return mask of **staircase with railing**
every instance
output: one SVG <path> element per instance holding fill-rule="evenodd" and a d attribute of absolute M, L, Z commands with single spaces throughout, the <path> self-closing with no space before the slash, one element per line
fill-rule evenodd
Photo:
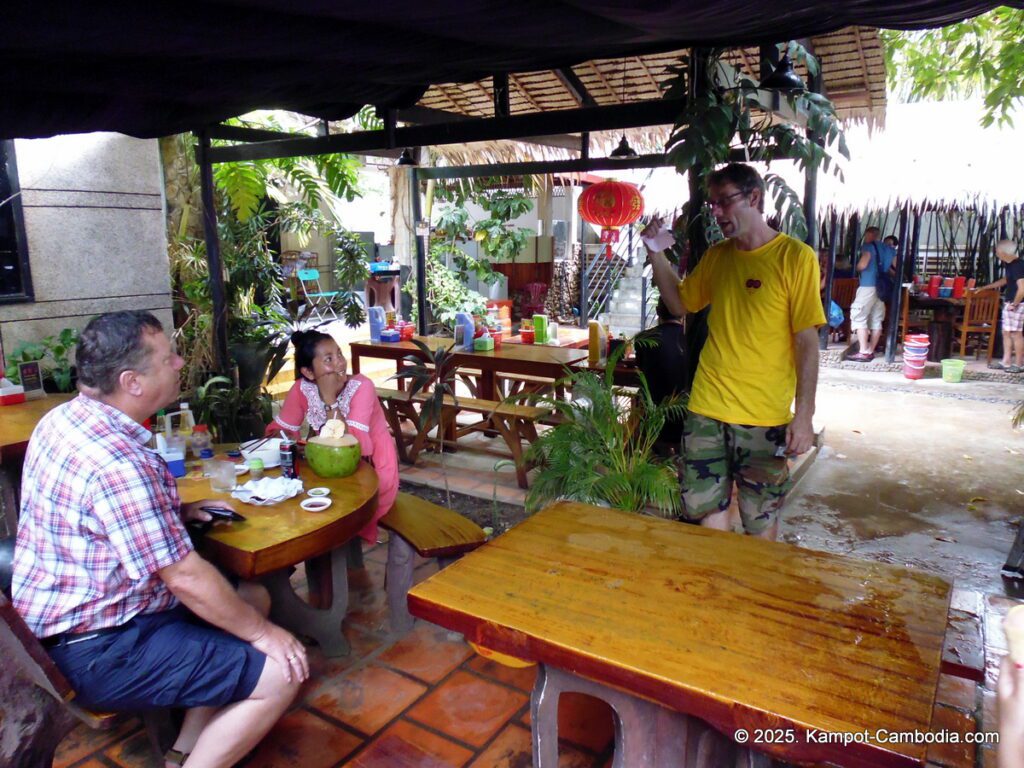
<path fill-rule="evenodd" d="M 581 326 L 585 327 L 588 320 L 602 318 L 616 337 L 621 333 L 631 336 L 646 328 L 654 319 L 651 300 L 656 301 L 657 292 L 652 283 L 650 266 L 645 267 L 643 249 L 631 230 L 625 230 L 618 243 L 613 244 L 611 257 L 607 256 L 605 244 L 585 245 L 580 284 Z"/>

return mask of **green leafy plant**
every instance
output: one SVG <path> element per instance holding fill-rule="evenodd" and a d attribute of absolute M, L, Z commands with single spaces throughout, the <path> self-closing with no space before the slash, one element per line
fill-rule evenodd
<path fill-rule="evenodd" d="M 216 375 L 197 387 L 193 407 L 197 420 L 210 426 L 213 431 L 215 441 L 219 443 L 239 443 L 262 434 L 264 426 L 272 420 L 272 402 L 269 393 L 261 387 L 256 386 L 243 389 L 237 388 L 229 378 Z"/>
<path fill-rule="evenodd" d="M 51 380 L 57 392 L 71 392 L 74 388 L 73 384 L 74 368 L 69 359 L 69 355 L 76 347 L 79 333 L 76 328 L 64 328 L 57 334 L 45 337 L 39 342 L 21 342 L 7 357 L 7 364 L 4 374 L 8 379 L 17 384 L 21 383 L 17 365 L 25 362 L 40 361 L 43 377 Z"/>
<path fill-rule="evenodd" d="M 682 418 L 685 406 L 684 397 L 676 396 L 655 404 L 644 375 L 638 371 L 639 387 L 632 396 L 614 384 L 614 369 L 625 350 L 624 344 L 613 352 L 603 375 L 588 371 L 570 372 L 561 383 L 572 390 L 571 402 L 550 396 L 531 395 L 511 398 L 554 409 L 564 421 L 540 436 L 528 449 L 526 459 L 538 468 L 526 498 L 527 509 L 536 510 L 559 497 L 636 512 L 655 510 L 659 515 L 672 516 L 680 509 L 680 493 L 676 470 L 670 458 L 657 456 L 652 450 L 667 419 Z M 637 337 L 633 344 L 645 343 Z"/>
<path fill-rule="evenodd" d="M 357 327 L 366 320 L 366 311 L 361 298 L 361 291 L 370 275 L 366 250 L 361 240 L 349 231 L 335 226 L 332 231 L 336 261 L 335 276 L 340 292 L 335 300 L 336 308 L 349 327 Z"/>
<path fill-rule="evenodd" d="M 275 332 L 265 324 L 265 311 L 284 302 L 282 277 L 274 246 L 279 232 L 293 233 L 302 244 L 314 233 L 330 235 L 338 225 L 333 215 L 323 213 L 360 196 L 358 173 L 362 163 L 354 156 L 334 154 L 307 158 L 288 158 L 215 165 L 216 205 L 229 320 L 229 340 L 233 343 L 263 343 Z M 209 293 L 205 243 L 192 210 L 198 199 L 198 170 L 193 159 L 193 136 L 181 135 L 175 141 L 178 174 L 174 182 L 188 191 L 181 205 L 181 216 L 169 245 L 174 299 L 175 337 L 187 363 L 183 375 L 187 387 L 195 386 L 214 367 L 212 305 Z M 257 120 L 229 120 L 229 124 L 279 130 L 283 127 L 273 115 Z"/>
<path fill-rule="evenodd" d="M 419 430 L 426 431 L 435 427 L 440 452 L 442 472 L 445 484 L 446 504 L 451 507 L 450 489 L 444 461 L 444 435 L 442 425 L 442 416 L 445 395 L 456 400 L 455 385 L 458 368 L 452 353 L 454 346 L 433 349 L 419 339 L 413 339 L 412 343 L 419 349 L 419 354 L 411 354 L 403 357 L 403 369 L 389 378 L 394 379 L 408 379 L 410 383 L 409 391 L 410 397 L 414 397 L 433 385 L 427 397 L 421 404 Z"/>
<path fill-rule="evenodd" d="M 704 60 L 705 87 L 696 89 L 697 95 L 687 99 L 687 105 L 667 143 L 669 156 L 679 173 L 698 174 L 702 183 L 710 172 L 729 160 L 733 149 L 743 148 L 752 162 L 766 162 L 786 158 L 795 160 L 802 169 L 822 167 L 842 178 L 841 170 L 834 160 L 833 151 L 848 159 L 849 155 L 841 125 L 831 102 L 823 96 L 809 91 L 784 95 L 791 112 L 804 117 L 807 130 L 821 138 L 820 144 L 792 125 L 774 117 L 762 102 L 762 92 L 751 78 L 735 75 L 722 64 L 723 49 L 712 49 Z M 808 229 L 799 198 L 778 175 L 768 174 L 766 182 L 782 227 L 796 237 L 804 238 Z M 688 96 L 687 70 L 676 69 L 665 98 Z M 817 61 L 798 43 L 789 43 L 786 50 L 794 59 L 804 62 L 813 75 L 818 71 Z M 710 228 L 710 213 L 701 211 L 702 224 L 706 230 Z"/>
<path fill-rule="evenodd" d="M 461 205 L 449 205 L 440 208 L 440 214 L 431 236 L 427 259 L 427 297 L 433 321 L 449 332 L 453 329 L 457 313 L 463 311 L 473 314 L 484 314 L 486 307 L 486 298 L 480 293 L 469 288 L 467 284 L 469 276 L 473 275 L 483 282 L 489 283 L 499 279 L 487 260 L 473 258 L 458 246 L 474 237 L 469 225 L 469 212 Z M 416 293 L 415 277 L 403 284 L 403 291 L 414 297 Z M 413 320 L 418 319 L 419 307 L 413 304 Z M 448 266 L 449 259 L 453 266 Z"/>
<path fill-rule="evenodd" d="M 884 47 L 889 84 L 892 92 L 908 101 L 930 98 L 941 100 L 967 96 L 979 91 L 983 93 L 985 109 L 981 121 L 982 125 L 1012 125 L 1011 111 L 1024 100 L 1024 81 L 1019 73 L 1024 72 L 1024 9 L 1000 6 L 987 13 L 953 24 L 933 29 L 914 31 L 880 30 Z"/>
<path fill-rule="evenodd" d="M 479 244 L 482 251 L 491 262 L 511 262 L 525 250 L 530 237 L 536 234 L 532 229 L 512 226 L 510 222 L 532 210 L 532 202 L 524 193 L 500 190 L 480 195 L 476 201 L 489 213 L 488 217 L 476 223 L 474 230 L 474 238 Z"/>
<path fill-rule="evenodd" d="M 4 376 L 15 384 L 21 383 L 18 365 L 22 363 L 38 361 L 42 361 L 46 355 L 47 349 L 42 343 L 25 341 L 20 343 L 6 356 L 7 364 Z"/>

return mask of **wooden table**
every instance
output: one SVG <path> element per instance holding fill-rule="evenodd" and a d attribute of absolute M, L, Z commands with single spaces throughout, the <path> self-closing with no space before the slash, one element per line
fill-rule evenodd
<path fill-rule="evenodd" d="M 4 450 L 27 442 L 36 425 L 43 416 L 55 407 L 71 400 L 77 393 L 49 394 L 39 399 L 31 400 L 16 405 L 0 406 L 0 461 Z"/>
<path fill-rule="evenodd" d="M 929 731 L 951 590 L 946 580 L 925 573 L 577 503 L 561 502 L 551 506 L 410 590 L 409 607 L 413 614 L 459 632 L 476 644 L 542 665 L 531 700 L 535 767 L 557 766 L 557 693 L 573 689 L 608 699 L 619 715 L 615 766 L 732 766 L 731 758 L 696 756 L 716 740 L 707 724 L 729 737 L 746 728 L 750 746 L 789 761 L 830 762 L 843 766 L 922 766 L 927 752 L 924 744 L 881 744 L 873 735 L 864 743 L 812 743 L 820 734 Z M 736 748 L 718 736 L 719 748 Z M 767 744 L 758 729 L 769 729 Z"/>
<path fill-rule="evenodd" d="M 499 348 L 491 351 L 453 351 L 453 360 L 457 368 L 480 372 L 475 397 L 487 400 L 495 400 L 498 392 L 495 378 L 503 374 L 530 376 L 554 381 L 565 376 L 565 368 L 587 357 L 587 351 L 575 348 L 540 345 L 504 344 Z M 360 357 L 374 357 L 399 361 L 409 354 L 421 354 L 420 350 L 410 342 L 389 343 L 364 341 L 350 344 L 352 373 L 359 373 Z M 415 337 L 434 349 L 451 347 L 455 341 L 450 337 Z"/>
<path fill-rule="evenodd" d="M 16 489 L 18 484 L 16 480 L 29 438 L 41 418 L 52 409 L 72 399 L 77 393 L 50 394 L 50 395 L 15 405 L 0 406 L 0 539 L 15 535 L 18 503 Z"/>
<path fill-rule="evenodd" d="M 273 620 L 291 631 L 315 638 L 327 656 L 346 655 L 350 647 L 341 632 L 341 624 L 348 607 L 348 591 L 345 547 L 370 520 L 377 506 L 378 482 L 376 472 L 365 462 L 361 462 L 356 473 L 348 478 L 319 478 L 304 462 L 300 461 L 300 475 L 306 488 L 325 486 L 331 489 L 332 506 L 323 512 L 307 512 L 299 506 L 306 494 L 270 506 L 253 506 L 231 499 L 230 495 L 212 492 L 208 479 L 178 479 L 178 490 L 184 502 L 213 498 L 229 501 L 247 520 L 213 527 L 204 537 L 200 550 L 213 562 L 245 580 L 261 580 L 271 593 Z M 289 580 L 291 566 L 305 561 L 311 600 L 308 604 L 296 595 Z M 279 474 L 278 469 L 267 474 Z"/>

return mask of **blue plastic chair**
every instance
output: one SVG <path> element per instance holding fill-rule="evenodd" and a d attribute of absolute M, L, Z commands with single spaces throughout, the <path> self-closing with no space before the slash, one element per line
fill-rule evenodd
<path fill-rule="evenodd" d="M 319 320 L 326 319 L 325 310 L 334 319 L 339 319 L 333 307 L 333 301 L 340 291 L 323 291 L 319 281 L 319 270 L 311 268 L 297 270 L 296 274 L 300 283 L 306 301 L 311 313 L 316 315 Z"/>

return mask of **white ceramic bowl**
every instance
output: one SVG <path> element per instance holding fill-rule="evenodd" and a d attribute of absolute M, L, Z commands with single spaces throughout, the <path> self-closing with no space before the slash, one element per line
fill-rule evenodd
<path fill-rule="evenodd" d="M 270 469 L 280 466 L 280 456 L 279 452 L 281 440 L 280 438 L 270 438 L 265 440 L 261 439 L 248 441 L 240 446 L 240 450 L 243 456 L 247 461 L 251 459 L 262 459 L 265 469 Z M 249 449 L 255 445 L 255 450 Z"/>

